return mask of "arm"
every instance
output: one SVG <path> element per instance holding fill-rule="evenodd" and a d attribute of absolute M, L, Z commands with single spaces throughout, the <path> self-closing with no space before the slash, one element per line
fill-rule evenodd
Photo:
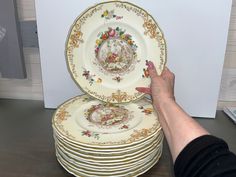
<path fill-rule="evenodd" d="M 151 61 L 148 68 L 151 79 L 151 88 L 138 87 L 137 90 L 151 95 L 153 100 L 153 104 L 156 111 L 159 115 L 159 120 L 170 148 L 174 164 L 175 177 L 196 177 L 200 176 L 205 177 L 231 177 L 236 176 L 236 156 L 231 152 L 230 152 L 226 142 L 216 137 L 212 136 L 192 118 L 175 102 L 174 95 L 174 74 L 166 68 L 159 77 Z"/>
<path fill-rule="evenodd" d="M 184 112 L 181 108 L 175 101 L 171 100 L 161 103 L 160 108 L 159 116 L 160 122 L 163 127 L 164 132 L 169 145 L 173 160 L 174 162 L 178 155 L 181 151 L 182 151 L 185 146 L 193 140 L 198 137 L 209 134 L 204 128 L 200 126 L 197 122 Z M 157 107 L 156 104 L 155 107 Z"/>
<path fill-rule="evenodd" d="M 193 119 L 175 102 L 174 95 L 174 74 L 166 68 L 160 76 L 158 76 L 155 68 L 152 62 L 149 62 L 148 70 L 151 78 L 151 87 L 149 88 L 138 87 L 137 90 L 144 93 L 151 94 L 153 100 L 153 104 L 155 109 L 159 116 L 159 120 L 164 132 L 166 138 L 169 145 L 173 160 L 174 162 L 178 155 L 189 142 L 200 136 L 210 134 Z"/>

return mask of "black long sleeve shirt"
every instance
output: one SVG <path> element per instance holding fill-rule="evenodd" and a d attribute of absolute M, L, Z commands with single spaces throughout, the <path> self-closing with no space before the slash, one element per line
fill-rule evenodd
<path fill-rule="evenodd" d="M 199 137 L 194 140 L 187 145 L 178 156 L 175 162 L 174 166 L 175 176 L 178 177 L 236 177 L 236 155 L 229 151 L 228 145 L 223 140 L 213 136 L 209 135 L 206 135 Z"/>

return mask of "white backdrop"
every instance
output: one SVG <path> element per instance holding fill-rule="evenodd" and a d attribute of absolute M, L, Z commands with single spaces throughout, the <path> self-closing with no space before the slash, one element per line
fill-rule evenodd
<path fill-rule="evenodd" d="M 167 43 L 168 54 L 167 65 L 176 75 L 176 83 L 175 92 L 177 101 L 191 116 L 206 117 L 214 117 L 216 109 L 226 46 L 232 0 L 200 0 L 196 1 L 182 0 L 175 1 L 171 0 L 129 0 L 142 7 L 152 14 L 157 21 L 165 36 Z M 88 7 L 95 4 L 99 0 L 49 0 L 36 0 L 36 10 L 40 50 L 41 63 L 43 79 L 44 99 L 46 108 L 55 108 L 63 102 L 70 98 L 82 93 L 71 78 L 67 69 L 66 62 L 64 54 L 66 38 L 70 27 L 78 15 Z"/>

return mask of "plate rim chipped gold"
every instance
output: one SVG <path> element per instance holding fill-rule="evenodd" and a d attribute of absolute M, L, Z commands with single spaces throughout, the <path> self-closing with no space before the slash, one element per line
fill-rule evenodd
<path fill-rule="evenodd" d="M 154 18 L 147 11 L 140 7 L 132 3 L 124 1 L 108 1 L 99 3 L 91 7 L 86 9 L 83 13 L 76 18 L 74 22 L 70 28 L 67 38 L 65 48 L 65 54 L 67 66 L 69 72 L 72 78 L 81 90 L 95 98 L 105 102 L 118 103 L 127 103 L 141 98 L 145 95 L 135 90 L 135 87 L 140 86 L 148 86 L 150 83 L 150 78 L 146 72 L 142 74 L 142 72 L 138 73 L 139 70 L 135 69 L 136 74 L 139 74 L 144 76 L 144 79 L 139 80 L 139 84 L 125 87 L 123 88 L 107 88 L 101 84 L 101 79 L 100 77 L 93 79 L 94 85 L 90 86 L 91 77 L 95 74 L 90 72 L 89 79 L 85 79 L 89 76 L 81 73 L 83 69 L 82 68 L 78 68 L 78 64 L 74 61 L 73 54 L 74 50 L 78 50 L 80 45 L 83 46 L 82 43 L 85 41 L 82 36 L 85 36 L 85 32 L 81 30 L 81 26 L 83 27 L 79 21 L 85 18 L 82 18 L 93 14 L 87 14 L 92 10 L 97 12 L 98 10 L 103 16 L 103 6 L 114 4 L 118 4 L 118 7 L 126 9 L 128 14 L 132 13 L 132 7 L 135 12 L 140 11 L 140 15 L 145 15 L 145 21 L 142 26 L 146 26 L 144 32 L 146 35 L 150 37 L 150 40 L 157 40 L 156 43 L 160 43 L 158 49 L 154 51 L 160 50 L 160 60 L 158 55 L 152 58 L 141 59 L 141 61 L 144 71 L 146 67 L 143 60 L 152 60 L 159 73 L 161 73 L 165 66 L 167 59 L 167 47 L 163 32 Z M 120 78 L 120 76 L 114 76 L 112 80 L 116 80 L 116 78 Z M 123 21 L 123 16 L 121 16 L 114 14 L 114 16 L 122 18 Z M 108 83 L 111 84 L 115 84 L 109 80 Z M 145 36 L 145 41 L 147 36 L 140 34 L 141 36 Z M 89 71 L 86 67 L 84 71 Z M 85 60 L 82 56 L 81 61 Z M 152 42 L 154 46 L 155 42 Z M 100 82 L 95 82 L 95 80 L 98 81 Z M 155 58 L 158 57 L 158 59 Z"/>
<path fill-rule="evenodd" d="M 60 106 L 58 108 L 55 112 L 52 119 L 52 124 L 53 128 L 57 133 L 59 135 L 74 143 L 90 147 L 106 148 L 113 147 L 124 147 L 129 146 L 132 144 L 136 144 L 140 142 L 142 142 L 146 139 L 150 138 L 152 136 L 161 129 L 160 123 L 159 123 L 157 114 L 153 111 L 152 114 L 146 115 L 142 112 L 138 113 L 136 114 L 140 114 L 143 113 L 141 117 L 149 118 L 149 121 L 144 123 L 149 124 L 149 129 L 145 124 L 141 123 L 136 127 L 140 128 L 144 125 L 145 127 L 139 131 L 132 131 L 135 129 L 131 129 L 126 131 L 122 134 L 123 135 L 130 131 L 131 135 L 129 135 L 127 140 L 122 140 L 112 144 L 108 141 L 109 142 L 101 142 L 97 140 L 96 135 L 91 143 L 81 141 L 81 137 L 83 139 L 87 137 L 88 136 L 83 136 L 81 135 L 80 139 L 78 141 L 78 137 L 75 137 L 68 132 L 68 130 L 71 131 L 75 131 L 75 127 L 71 127 L 66 129 L 62 126 L 65 121 L 70 121 L 68 126 L 77 126 L 73 124 L 72 124 L 74 120 L 73 119 L 73 115 L 71 119 L 71 114 L 69 110 L 68 110 L 70 106 L 77 107 L 78 107 L 78 104 L 83 104 L 83 102 L 102 102 L 98 100 L 95 100 L 92 98 L 86 95 L 82 95 L 69 99 L 71 100 L 68 100 Z M 136 104 L 137 108 L 139 104 L 143 105 L 143 103 L 153 108 L 151 103 L 146 99 L 143 99 L 136 102 L 132 104 Z M 75 136 L 80 136 L 77 132 Z M 107 136 L 107 134 L 102 134 L 103 136 Z M 88 142 L 92 139 L 87 139 Z M 121 133 L 119 133 L 120 135 L 118 136 L 121 136 Z M 131 132 L 134 132 L 133 135 Z M 144 122 L 144 120 L 141 121 Z M 89 135 L 88 138 L 90 138 Z M 87 100 L 90 99 L 92 100 Z M 75 103 L 78 102 L 77 104 Z M 83 132 L 85 131 L 84 129 Z"/>

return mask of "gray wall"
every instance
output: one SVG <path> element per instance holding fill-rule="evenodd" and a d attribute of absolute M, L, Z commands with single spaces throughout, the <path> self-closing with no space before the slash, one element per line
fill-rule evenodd
<path fill-rule="evenodd" d="M 0 68 L 1 76 L 5 78 L 17 78 L 21 79 L 26 77 L 26 73 L 25 66 L 23 58 L 22 45 L 19 28 L 18 19 L 16 11 L 16 4 L 14 0 L 1 0 L 0 3 L 0 28 L 1 32 L 0 49 Z"/>

